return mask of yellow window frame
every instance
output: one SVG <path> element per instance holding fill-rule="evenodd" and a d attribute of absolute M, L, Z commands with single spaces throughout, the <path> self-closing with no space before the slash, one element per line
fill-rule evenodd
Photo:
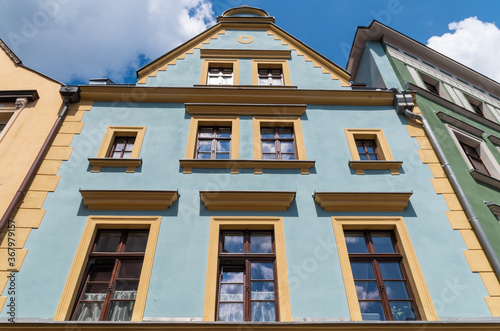
<path fill-rule="evenodd" d="M 253 137 L 254 155 L 254 159 L 262 159 L 261 127 L 271 127 L 275 126 L 282 127 L 293 127 L 297 156 L 297 160 L 307 160 L 306 156 L 300 117 L 292 117 L 288 118 L 282 117 L 277 118 L 265 117 L 253 117 Z"/>
<path fill-rule="evenodd" d="M 351 319 L 353 321 L 362 321 L 362 317 L 358 300 L 346 244 L 344 230 L 390 230 L 394 232 L 403 258 L 403 263 L 407 272 L 410 285 L 414 292 L 415 296 L 415 302 L 421 315 L 422 320 L 429 321 L 437 321 L 438 317 L 430 295 L 416 255 L 411 242 L 410 237 L 402 217 L 332 217 L 332 221 L 340 263 L 342 273 L 344 282 Z"/>
<path fill-rule="evenodd" d="M 215 65 L 216 66 L 229 68 L 230 66 L 233 70 L 233 85 L 239 85 L 239 59 L 210 59 L 203 59 L 202 63 L 202 67 L 200 81 L 200 85 L 208 85 L 208 70 L 211 66 Z M 218 86 L 217 84 L 212 86 Z"/>
<path fill-rule="evenodd" d="M 209 242 L 204 306 L 203 321 L 215 321 L 217 284 L 218 272 L 219 235 L 221 230 L 273 230 L 274 232 L 276 255 L 276 267 L 277 271 L 279 299 L 278 304 L 280 316 L 280 322 L 291 322 L 292 320 L 288 282 L 288 276 L 287 271 L 283 221 L 282 217 L 212 217 L 210 223 Z"/>
<path fill-rule="evenodd" d="M 88 257 L 95 239 L 98 230 L 103 229 L 149 229 L 148 240 L 144 256 L 143 264 L 131 321 L 142 321 L 146 302 L 153 263 L 161 220 L 161 216 L 89 216 L 78 247 L 65 285 L 54 317 L 54 321 L 68 321 L 71 317 L 75 303 L 88 261 Z"/>
<path fill-rule="evenodd" d="M 283 78 L 283 86 L 290 86 L 291 84 L 290 74 L 288 64 L 288 60 L 264 60 L 252 59 L 252 85 L 259 85 L 258 72 L 258 68 L 269 68 L 278 69 L 278 68 L 282 70 Z"/>

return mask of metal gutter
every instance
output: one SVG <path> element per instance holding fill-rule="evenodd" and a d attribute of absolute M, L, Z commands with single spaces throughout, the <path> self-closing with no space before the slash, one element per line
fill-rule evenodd
<path fill-rule="evenodd" d="M 41 148 L 19 188 L 0 221 L 0 232 L 5 228 L 9 220 L 26 193 L 42 162 L 55 137 L 56 136 L 69 108 L 69 104 L 80 101 L 80 90 L 78 87 L 64 86 L 59 90 L 64 99 L 64 106 L 60 114 L 56 120 L 53 126 Z"/>
<path fill-rule="evenodd" d="M 409 117 L 420 121 L 429 139 L 454 190 L 468 218 L 468 220 L 474 230 L 483 249 L 498 279 L 500 280 L 500 262 L 496 254 L 469 201 L 446 157 L 446 156 L 428 122 L 422 115 L 417 114 L 412 111 L 414 105 L 409 91 L 402 92 L 395 88 L 390 89 L 395 92 L 394 106 L 398 114 L 403 114 Z"/>

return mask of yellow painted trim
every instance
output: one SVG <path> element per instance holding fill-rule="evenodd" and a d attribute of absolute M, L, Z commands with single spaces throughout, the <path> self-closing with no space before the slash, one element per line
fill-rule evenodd
<path fill-rule="evenodd" d="M 52 146 L 63 147 L 69 147 L 74 136 L 74 134 L 61 134 L 63 133 L 59 134 L 55 137 L 53 143 L 52 141 Z"/>
<path fill-rule="evenodd" d="M 237 41 L 243 44 L 249 44 L 253 42 L 254 40 L 253 38 L 249 36 L 244 35 L 239 37 L 238 36 Z"/>
<path fill-rule="evenodd" d="M 54 321 L 64 321 L 70 319 L 73 308 L 88 260 L 88 257 L 98 229 L 106 229 L 110 228 L 115 229 L 149 229 L 149 235 L 144 257 L 142 270 L 131 320 L 137 322 L 143 320 L 144 309 L 148 292 L 150 278 L 157 242 L 161 219 L 161 216 L 89 216 L 79 245 L 64 288 L 54 317 Z"/>
<path fill-rule="evenodd" d="M 349 166 L 356 171 L 356 175 L 363 175 L 365 174 L 364 170 L 389 170 L 392 175 L 399 175 L 399 169 L 401 168 L 403 161 L 383 161 L 378 160 L 374 161 L 366 160 L 361 160 L 357 161 L 349 160 Z"/>
<path fill-rule="evenodd" d="M 389 212 L 404 211 L 408 204 L 412 192 L 387 193 L 383 192 L 316 192 L 314 195 L 314 199 L 324 210 L 329 212 L 340 211 L 365 212 L 365 211 L 376 212 Z"/>
<path fill-rule="evenodd" d="M 282 71 L 283 75 L 283 85 L 290 86 L 291 84 L 290 74 L 288 64 L 288 60 L 265 60 L 253 59 L 252 62 L 252 85 L 259 85 L 258 76 L 258 68 L 277 68 L 279 67 Z"/>
<path fill-rule="evenodd" d="M 225 59 L 227 58 L 219 59 L 208 59 L 204 58 L 202 62 L 202 67 L 200 79 L 200 85 L 208 85 L 208 70 L 211 65 L 229 67 L 233 69 L 233 85 L 239 85 L 239 59 Z"/>
<path fill-rule="evenodd" d="M 291 50 L 266 50 L 244 49 L 200 49 L 200 58 L 225 58 L 238 59 L 242 58 L 259 59 L 278 59 L 285 60 L 291 58 Z"/>
<path fill-rule="evenodd" d="M 206 283 L 205 290 L 205 299 L 204 306 L 203 321 L 215 321 L 216 298 L 218 255 L 219 234 L 221 229 L 247 229 L 251 230 L 264 229 L 270 229 L 274 230 L 276 254 L 276 261 L 278 285 L 278 293 L 279 299 L 278 306 L 280 317 L 280 322 L 291 322 L 292 320 L 288 282 L 283 221 L 282 217 L 211 217 L 209 239 Z"/>
<path fill-rule="evenodd" d="M 437 194 L 443 194 L 448 193 L 453 194 L 454 192 L 453 188 L 447 178 L 431 178 L 431 182 Z"/>
<path fill-rule="evenodd" d="M 142 165 L 142 159 L 138 158 L 130 159 L 132 158 L 88 158 L 89 163 L 92 168 L 91 172 L 95 173 L 96 172 L 100 172 L 101 167 L 126 167 L 126 173 L 134 173 L 136 168 Z"/>
<path fill-rule="evenodd" d="M 60 130 L 59 128 L 59 133 L 70 134 L 80 134 L 83 127 L 85 123 L 83 122 L 72 122 L 64 121 L 62 124 Z"/>
<path fill-rule="evenodd" d="M 232 173 L 237 174 L 240 169 L 254 169 L 254 174 L 262 174 L 262 169 L 300 169 L 301 174 L 309 174 L 309 170 L 315 165 L 315 160 L 219 160 L 185 159 L 178 160 L 185 173 L 191 173 L 193 168 L 225 169 L 230 169 Z"/>
<path fill-rule="evenodd" d="M 464 254 L 470 267 L 472 272 L 489 272 L 493 271 L 493 270 L 483 250 L 463 250 Z"/>
<path fill-rule="evenodd" d="M 231 126 L 231 145 L 230 158 L 234 160 L 234 159 L 238 159 L 239 155 L 239 117 L 227 117 L 205 116 L 192 116 L 191 119 L 188 137 L 186 152 L 186 159 L 194 159 L 195 155 L 197 136 L 199 126 Z"/>
<path fill-rule="evenodd" d="M 500 297 L 485 297 L 486 302 L 491 313 L 493 317 L 499 317 L 500 315 Z"/>
<path fill-rule="evenodd" d="M 8 248 L 0 248 L 0 270 L 15 271 L 19 271 L 25 258 L 28 251 L 27 249 L 17 249 L 16 248 L 14 257 L 15 259 L 15 265 L 13 266 L 9 264 L 8 258 L 12 258 L 14 256 L 9 255 L 9 253 Z"/>
<path fill-rule="evenodd" d="M 29 190 L 25 195 L 24 198 L 21 203 L 20 208 L 24 208 L 41 209 L 46 198 L 48 193 L 47 191 L 33 191 Z"/>
<path fill-rule="evenodd" d="M 446 211 L 446 214 L 451 225 L 454 230 L 465 230 L 472 229 L 471 225 L 467 218 L 466 214 L 463 211 L 459 210 L 454 210 L 450 211 Z"/>
<path fill-rule="evenodd" d="M 136 167 L 140 165 L 130 164 L 131 159 L 138 159 L 145 135 L 146 127 L 142 126 L 108 126 L 104 136 L 96 158 L 91 159 L 99 163 L 98 158 L 104 159 L 109 157 L 107 157 L 111 150 L 115 138 L 121 136 L 135 136 L 135 142 L 130 159 L 117 159 L 118 161 L 112 162 L 110 165 L 104 160 L 98 164 L 91 164 L 92 168 L 92 172 L 99 172 L 101 167 L 127 167 L 127 172 L 134 172 Z M 125 165 L 119 165 L 120 162 L 125 162 Z"/>
<path fill-rule="evenodd" d="M 17 227 L 34 228 L 38 228 L 45 214 L 45 210 L 39 209 L 28 209 L 20 208 L 15 215 L 14 219 Z"/>
<path fill-rule="evenodd" d="M 73 148 L 73 147 L 60 146 L 56 146 L 52 145 L 48 151 L 45 157 L 46 160 L 68 160 L 72 152 Z"/>
<path fill-rule="evenodd" d="M 44 160 L 40 166 L 37 173 L 39 175 L 56 175 L 62 162 L 62 160 Z"/>
<path fill-rule="evenodd" d="M 500 285 L 497 277 L 494 272 L 479 272 L 480 275 L 490 296 L 500 297 Z"/>
<path fill-rule="evenodd" d="M 410 284 L 415 295 L 415 301 L 419 309 L 422 319 L 428 321 L 437 321 L 438 317 L 436 312 L 417 258 L 410 239 L 409 235 L 402 217 L 332 217 L 332 221 L 340 262 L 348 303 L 348 305 L 352 321 L 361 321 L 362 319 L 353 278 L 344 235 L 344 230 L 356 229 L 361 230 L 376 230 L 381 229 L 394 231 L 403 257 L 403 262 L 407 271 Z"/>
<path fill-rule="evenodd" d="M 297 155 L 297 160 L 307 160 L 304 142 L 302 129 L 301 125 L 301 121 L 299 117 L 253 117 L 253 135 L 254 159 L 258 160 L 262 159 L 261 132 L 261 127 L 272 126 L 292 127 L 294 132 L 296 149 Z"/>
<path fill-rule="evenodd" d="M 89 210 L 166 210 L 177 200 L 178 196 L 177 191 L 142 191 L 132 190 L 128 191 L 108 190 L 80 190 L 83 200 L 84 205 L 88 207 Z"/>
<path fill-rule="evenodd" d="M 8 235 L 4 236 L 0 243 L 0 248 L 9 248 L 7 247 L 19 249 L 23 248 L 29 235 L 31 231 L 31 228 L 25 228 L 17 227 L 15 230 L 15 239 L 14 246 L 12 246 L 12 241 L 9 243 L 11 244 L 9 247 Z"/>
<path fill-rule="evenodd" d="M 52 192 L 55 191 L 56 187 L 57 187 L 60 176 L 40 175 L 36 175 L 31 184 L 30 189 L 30 190 L 37 191 L 48 191 Z"/>
<path fill-rule="evenodd" d="M 286 211 L 295 198 L 295 192 L 275 191 L 274 192 L 268 191 L 200 191 L 200 198 L 208 210 L 212 211 L 216 210 L 231 211 Z"/>

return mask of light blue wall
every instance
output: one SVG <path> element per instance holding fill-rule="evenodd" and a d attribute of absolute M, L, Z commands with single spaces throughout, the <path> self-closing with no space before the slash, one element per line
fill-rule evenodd
<path fill-rule="evenodd" d="M 69 161 L 63 163 L 59 172 L 61 179 L 55 192 L 48 195 L 43 207 L 47 211 L 39 229 L 32 231 L 25 248 L 30 249 L 18 278 L 18 318 L 53 318 L 57 306 L 87 220 L 89 215 L 161 215 L 162 220 L 144 317 L 202 317 L 203 311 L 210 216 L 283 216 L 287 264 L 290 283 L 290 301 L 293 318 L 311 318 L 350 319 L 330 216 L 341 215 L 403 216 L 428 287 L 440 317 L 483 317 L 491 316 L 483 298 L 487 294 L 479 276 L 471 272 L 462 251 L 466 248 L 459 233 L 452 230 L 445 214 L 447 208 L 443 198 L 435 193 L 430 181 L 432 174 L 420 161 L 417 142 L 407 134 L 405 119 L 397 116 L 392 107 L 309 106 L 301 119 L 307 158 L 317 162 L 309 175 L 300 175 L 299 170 L 264 170 L 263 175 L 254 175 L 252 170 L 243 170 L 238 174 L 231 174 L 226 170 L 193 170 L 193 174 L 183 174 L 178 161 L 185 156 L 190 119 L 182 104 L 127 104 L 95 103 L 91 111 L 85 113 L 83 131 L 72 140 L 74 150 Z M 91 173 L 87 157 L 95 157 L 108 125 L 147 126 L 141 153 L 143 164 L 134 174 L 126 174 L 123 169 L 102 169 L 100 173 Z M 90 211 L 82 205 L 79 189 L 179 190 L 180 198 L 169 210 L 160 212 Z M 390 175 L 388 171 L 366 171 L 366 175 L 358 175 L 348 166 L 349 154 L 344 128 L 383 128 L 395 159 L 403 161 L 401 175 Z M 296 198 L 287 212 L 211 212 L 205 209 L 199 198 L 199 190 L 292 190 L 297 192 Z M 408 208 L 403 213 L 329 213 L 320 208 L 311 197 L 315 191 L 354 191 L 413 192 Z M 240 118 L 240 158 L 252 158 L 252 120 L 249 116 Z"/>

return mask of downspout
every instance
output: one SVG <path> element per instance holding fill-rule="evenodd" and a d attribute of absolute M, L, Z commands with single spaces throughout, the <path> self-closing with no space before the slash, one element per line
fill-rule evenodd
<path fill-rule="evenodd" d="M 472 207 L 456 177 L 453 170 L 446 157 L 443 150 L 440 145 L 427 120 L 421 115 L 417 114 L 412 111 L 414 106 L 411 93 L 407 92 L 402 92 L 395 88 L 391 88 L 395 93 L 394 105 L 398 113 L 420 121 L 441 163 L 441 165 L 447 175 L 450 182 L 468 218 L 468 220 L 474 230 L 483 249 L 498 279 L 500 280 L 500 262 L 493 248 Z"/>
<path fill-rule="evenodd" d="M 78 87 L 68 86 L 62 86 L 59 92 L 64 99 L 64 106 L 42 146 L 37 156 L 33 162 L 29 170 L 15 195 L 12 200 L 3 216 L 0 220 L 0 233 L 3 231 L 11 217 L 26 193 L 44 158 L 54 139 L 58 132 L 60 127 L 62 124 L 71 103 L 78 102 L 80 99 L 80 90 Z"/>

